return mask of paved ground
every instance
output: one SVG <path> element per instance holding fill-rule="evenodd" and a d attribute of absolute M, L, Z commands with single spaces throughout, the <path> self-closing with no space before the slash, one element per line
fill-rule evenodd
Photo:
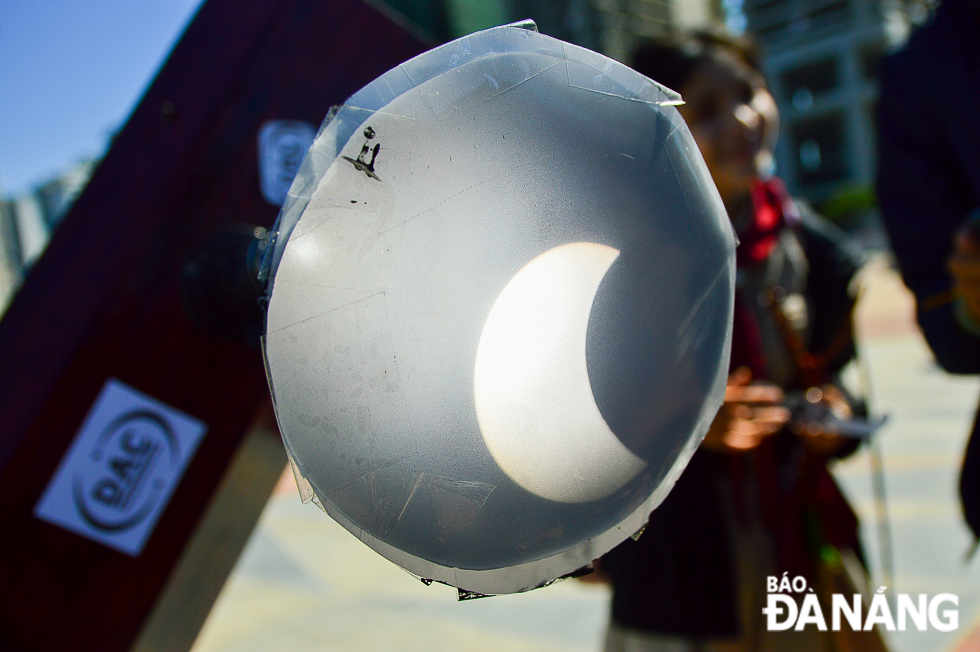
<path fill-rule="evenodd" d="M 864 537 L 879 585 L 888 583 L 896 593 L 933 595 L 946 592 L 958 595 L 960 628 L 954 633 L 908 631 L 892 635 L 893 648 L 901 652 L 927 652 L 953 650 L 980 650 L 976 638 L 967 649 L 965 638 L 980 614 L 980 559 L 965 560 L 972 539 L 961 520 L 956 494 L 959 463 L 977 403 L 980 385 L 975 377 L 953 377 L 939 370 L 914 326 L 912 300 L 894 272 L 879 266 L 869 273 L 869 289 L 858 310 L 858 328 L 863 342 L 862 357 L 870 372 L 874 410 L 891 418 L 877 441 L 885 472 L 886 504 L 892 539 L 887 549 L 892 557 L 893 573 L 891 579 L 882 571 L 878 511 L 873 495 L 871 478 L 872 456 L 865 451 L 839 465 L 836 472 L 862 518 Z"/>
<path fill-rule="evenodd" d="M 599 649 L 609 599 L 604 587 L 568 582 L 526 594 L 457 603 L 454 590 L 441 586 L 426 587 L 358 542 L 314 506 L 301 504 L 290 478 L 284 478 L 194 647 L 194 652 L 310 651 L 379 652 L 443 651 L 592 652 Z M 876 410 L 891 416 L 878 441 L 884 465 L 891 539 L 885 557 L 893 558 L 893 576 L 884 575 L 869 453 L 859 453 L 835 469 L 863 520 L 866 541 L 879 585 L 886 584 L 899 593 L 958 594 L 960 629 L 949 633 L 935 631 L 894 633 L 891 646 L 898 652 L 942 652 L 980 650 L 980 639 L 966 640 L 980 613 L 980 560 L 963 562 L 970 539 L 960 521 L 955 495 L 956 470 L 979 391 L 977 378 L 951 378 L 937 369 L 913 327 L 910 300 L 893 272 L 879 265 L 868 275 L 868 289 L 859 313 L 859 324 Z"/>

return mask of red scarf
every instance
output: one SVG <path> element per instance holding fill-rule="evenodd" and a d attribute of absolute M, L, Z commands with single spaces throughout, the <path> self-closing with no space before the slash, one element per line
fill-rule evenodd
<path fill-rule="evenodd" d="M 799 219 L 799 214 L 783 184 L 778 178 L 773 177 L 765 181 L 759 181 L 753 184 L 751 191 L 753 210 L 749 224 L 738 233 L 740 242 L 736 252 L 737 265 L 741 268 L 761 263 L 772 253 L 778 242 L 780 230 L 787 224 L 795 224 Z M 742 367 L 750 368 L 755 379 L 767 378 L 765 359 L 757 317 L 745 303 L 745 299 L 737 293 L 735 300 L 732 352 L 730 366 L 732 370 Z"/>
<path fill-rule="evenodd" d="M 740 244 L 737 250 L 737 263 L 739 267 L 764 261 L 776 245 L 780 229 L 786 224 L 795 225 L 799 219 L 799 213 L 781 180 L 774 177 L 764 181 L 760 180 L 753 184 L 751 191 L 753 206 L 753 215 L 748 227 L 738 234 Z"/>

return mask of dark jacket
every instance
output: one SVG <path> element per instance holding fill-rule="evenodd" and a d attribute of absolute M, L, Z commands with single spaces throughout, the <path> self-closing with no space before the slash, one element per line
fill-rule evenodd
<path fill-rule="evenodd" d="M 952 250 L 953 235 L 980 204 L 980 4 L 972 0 L 944 0 L 930 23 L 913 34 L 905 49 L 883 60 L 880 75 L 881 91 L 877 115 L 879 150 L 877 191 L 882 215 L 904 281 L 916 297 L 918 323 L 939 364 L 950 373 L 980 374 L 980 339 L 961 328 L 955 318 L 952 283 L 944 265 Z M 980 437 L 975 426 L 960 483 L 966 520 L 980 537 Z"/>

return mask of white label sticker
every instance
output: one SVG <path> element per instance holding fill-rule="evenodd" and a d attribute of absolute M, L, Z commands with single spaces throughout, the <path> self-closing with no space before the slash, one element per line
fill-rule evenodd
<path fill-rule="evenodd" d="M 134 557 L 140 554 L 207 429 L 206 424 L 138 391 L 115 379 L 109 379 L 101 391 L 69 449 L 35 509 L 35 516 Z"/>
<path fill-rule="evenodd" d="M 263 197 L 270 203 L 280 207 L 285 200 L 290 187 L 308 150 L 315 139 L 315 128 L 308 123 L 300 121 L 279 120 L 265 122 L 260 129 L 258 142 L 260 183 Z"/>

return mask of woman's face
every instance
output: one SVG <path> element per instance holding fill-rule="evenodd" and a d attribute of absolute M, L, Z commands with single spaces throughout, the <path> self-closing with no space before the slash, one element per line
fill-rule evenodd
<path fill-rule="evenodd" d="M 729 204 L 749 192 L 751 185 L 771 164 L 779 117 L 774 99 L 768 91 L 761 75 L 730 53 L 720 49 L 696 66 L 680 90 L 685 104 L 678 107 L 701 151 L 711 175 L 724 201 Z"/>

